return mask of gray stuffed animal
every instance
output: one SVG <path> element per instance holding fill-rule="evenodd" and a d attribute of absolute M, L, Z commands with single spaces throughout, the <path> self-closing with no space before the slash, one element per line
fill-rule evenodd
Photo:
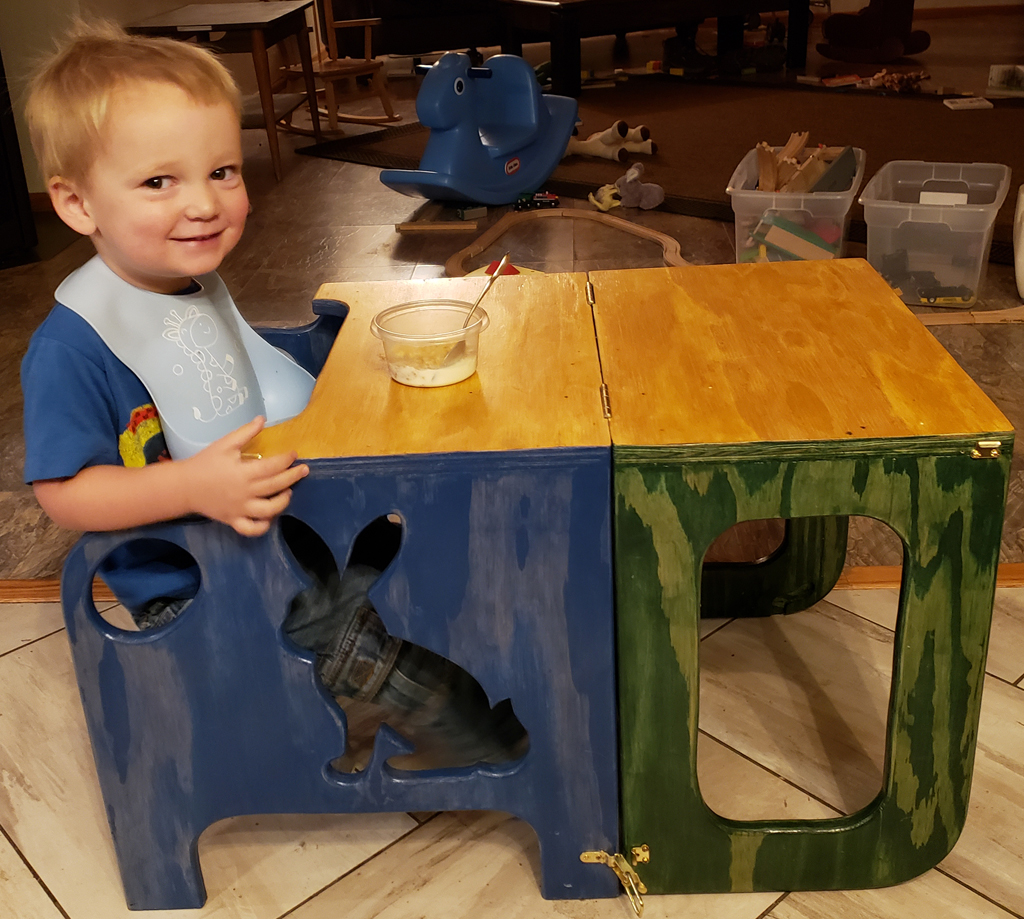
<path fill-rule="evenodd" d="M 665 193 L 661 186 L 651 183 L 644 183 L 640 180 L 643 170 L 643 164 L 638 162 L 630 166 L 626 173 L 615 182 L 621 205 L 625 207 L 638 207 L 644 209 L 655 208 L 664 201 Z"/>

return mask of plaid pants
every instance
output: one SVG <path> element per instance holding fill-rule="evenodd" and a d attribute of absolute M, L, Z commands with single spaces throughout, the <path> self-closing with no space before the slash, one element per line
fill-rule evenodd
<path fill-rule="evenodd" d="M 296 644 L 316 653 L 319 677 L 331 695 L 376 703 L 386 710 L 388 723 L 401 733 L 404 728 L 426 738 L 429 745 L 446 750 L 454 763 L 468 765 L 477 762 L 501 763 L 521 757 L 528 746 L 527 736 L 508 699 L 491 708 L 484 690 L 472 676 L 456 664 L 427 649 L 389 635 L 366 593 L 381 572 L 367 565 L 352 564 L 340 576 L 336 571 L 296 596 L 282 629 Z M 181 612 L 188 600 L 156 599 L 134 616 L 140 630 L 166 625 Z"/>

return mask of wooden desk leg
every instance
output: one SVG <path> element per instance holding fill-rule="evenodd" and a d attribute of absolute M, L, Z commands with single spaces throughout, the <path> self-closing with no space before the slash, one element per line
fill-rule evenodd
<path fill-rule="evenodd" d="M 268 139 L 268 144 L 272 159 L 276 179 L 280 182 L 282 175 L 279 142 L 277 131 L 268 55 L 263 31 L 257 28 L 252 30 L 252 54 L 256 78 Z M 314 124 L 318 126 L 318 122 L 314 119 Z"/>
<path fill-rule="evenodd" d="M 300 31 L 296 36 L 298 51 L 308 98 L 314 136 L 319 143 L 323 140 L 321 131 L 314 73 L 310 48 L 304 31 Z M 388 110 L 387 103 L 384 103 L 385 109 L 389 115 L 393 114 Z M 337 110 L 329 107 L 329 112 Z"/>
<path fill-rule="evenodd" d="M 720 59 L 731 54 L 739 54 L 743 48 L 743 38 L 745 22 L 743 16 L 718 16 L 717 21 L 717 53 Z"/>
<path fill-rule="evenodd" d="M 572 11 L 564 9 L 552 12 L 550 32 L 552 74 L 552 93 L 578 98 L 581 91 L 581 59 L 580 36 L 578 24 Z"/>
<path fill-rule="evenodd" d="M 509 23 L 506 18 L 503 29 L 501 43 L 501 50 L 503 54 L 512 54 L 518 56 L 522 56 L 523 50 L 523 44 L 521 35 L 515 27 Z"/>
<path fill-rule="evenodd" d="M 806 67 L 807 49 L 809 38 L 809 28 L 811 17 L 808 0 L 790 0 L 788 17 L 787 54 L 786 66 L 790 69 L 801 70 Z"/>
<path fill-rule="evenodd" d="M 806 517 L 786 520 L 784 540 L 779 548 L 763 561 L 750 563 L 738 562 L 716 562 L 703 564 L 701 581 L 701 616 L 708 618 L 752 617 L 794 613 L 808 608 L 828 594 L 842 573 L 845 560 L 848 530 L 848 517 Z"/>

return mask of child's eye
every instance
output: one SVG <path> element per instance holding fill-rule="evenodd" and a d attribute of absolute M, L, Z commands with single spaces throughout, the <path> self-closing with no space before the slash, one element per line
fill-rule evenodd
<path fill-rule="evenodd" d="M 224 166 L 213 171 L 209 176 L 214 180 L 220 181 L 232 178 L 238 175 L 239 171 L 236 166 Z"/>
<path fill-rule="evenodd" d="M 147 179 L 142 183 L 144 187 L 156 190 L 161 190 L 167 188 L 170 182 L 170 176 L 155 176 Z"/>

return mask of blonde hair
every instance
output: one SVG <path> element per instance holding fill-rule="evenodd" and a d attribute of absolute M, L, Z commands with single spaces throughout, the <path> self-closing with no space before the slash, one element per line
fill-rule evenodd
<path fill-rule="evenodd" d="M 78 21 L 54 54 L 44 61 L 30 84 L 26 107 L 31 142 L 45 180 L 58 176 L 85 182 L 91 166 L 102 147 L 104 126 L 116 94 L 141 83 L 156 82 L 178 86 L 194 101 L 203 104 L 229 103 L 238 115 L 241 107 L 240 92 L 232 76 L 211 51 L 192 43 L 163 38 L 130 35 L 114 23 L 104 21 L 88 23 Z"/>

